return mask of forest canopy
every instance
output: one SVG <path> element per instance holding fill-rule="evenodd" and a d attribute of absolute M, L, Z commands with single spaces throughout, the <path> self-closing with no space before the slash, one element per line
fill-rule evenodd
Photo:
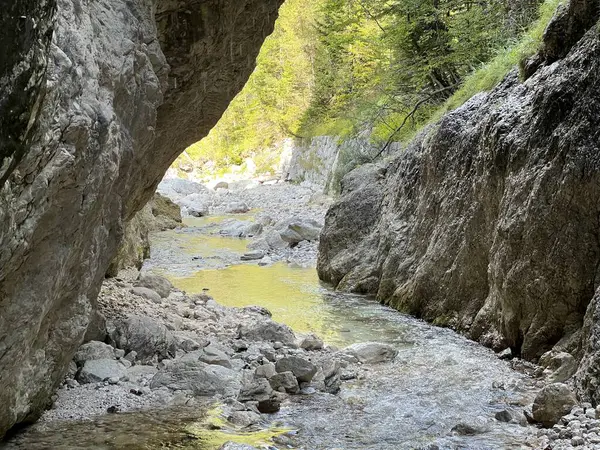
<path fill-rule="evenodd" d="M 322 135 L 335 135 L 342 139 L 366 132 L 375 143 L 408 140 L 425 124 L 479 92 L 491 89 L 515 66 L 537 51 L 543 30 L 557 7 L 558 0 L 484 0 L 474 1 L 440 0 L 287 0 L 281 9 L 274 33 L 267 39 L 257 60 L 257 67 L 245 87 L 232 103 L 219 123 L 204 140 L 190 147 L 180 161 L 192 160 L 194 164 L 213 171 L 242 162 L 251 157 L 262 172 L 275 166 L 279 155 L 278 145 L 286 138 L 302 139 Z"/>

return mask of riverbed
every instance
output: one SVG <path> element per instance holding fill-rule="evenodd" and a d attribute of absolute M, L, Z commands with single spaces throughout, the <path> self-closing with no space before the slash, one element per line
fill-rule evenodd
<path fill-rule="evenodd" d="M 327 344 L 341 348 L 359 342 L 379 341 L 393 344 L 400 351 L 393 363 L 370 367 L 357 380 L 345 384 L 339 396 L 315 395 L 298 397 L 272 418 L 298 431 L 291 443 L 305 449 L 370 449 L 433 448 L 522 448 L 535 430 L 528 426 L 521 409 L 532 402 L 537 388 L 530 378 L 511 369 L 507 362 L 499 360 L 493 352 L 447 329 L 435 327 L 386 307 L 369 298 L 335 292 L 318 280 L 314 265 L 307 267 L 282 262 L 261 266 L 256 262 L 241 263 L 240 258 L 250 240 L 218 236 L 218 222 L 232 219 L 222 215 L 219 219 L 196 219 L 187 222 L 188 228 L 158 234 L 153 237 L 153 256 L 146 269 L 158 271 L 169 277 L 175 286 L 188 292 L 207 292 L 223 305 L 235 307 L 258 305 L 269 308 L 275 320 L 285 323 L 300 333 L 312 332 L 321 336 Z M 495 417 L 504 410 L 510 415 L 512 423 L 499 422 Z M 173 253 L 173 246 L 180 248 L 186 259 Z M 251 213 L 240 219 L 252 221 L 255 217 Z"/>
<path fill-rule="evenodd" d="M 527 423 L 522 409 L 531 403 L 539 388 L 535 380 L 511 368 L 511 363 L 499 359 L 493 352 L 448 329 L 435 327 L 382 305 L 371 298 L 337 292 L 319 281 L 316 271 L 316 242 L 276 251 L 252 262 L 240 259 L 262 235 L 235 238 L 220 234 L 230 222 L 276 223 L 284 213 L 296 215 L 308 210 L 315 221 L 321 219 L 326 209 L 304 204 L 312 197 L 303 192 L 295 196 L 293 185 L 262 187 L 245 197 L 252 209 L 244 214 L 215 214 L 201 219 L 186 219 L 184 227 L 151 235 L 151 256 L 142 270 L 166 276 L 176 287 L 190 294 L 207 294 L 227 309 L 212 308 L 223 320 L 210 323 L 212 327 L 238 325 L 225 317 L 254 304 L 269 310 L 274 320 L 287 324 L 300 336 L 313 332 L 324 340 L 327 354 L 336 356 L 348 345 L 367 342 L 381 342 L 392 345 L 398 353 L 393 361 L 379 364 L 351 364 L 342 371 L 341 391 L 335 395 L 307 387 L 298 395 L 287 396 L 278 413 L 262 414 L 259 422 L 247 428 L 228 422 L 232 404 L 224 406 L 207 398 L 190 402 L 188 397 L 179 402 L 177 395 L 161 400 L 152 393 L 138 408 L 131 402 L 128 384 L 88 386 L 60 390 L 57 405 L 34 429 L 8 444 L 8 448 L 43 449 L 145 449 L 166 448 L 216 450 L 227 440 L 257 448 L 318 450 L 477 449 L 537 448 L 537 429 Z M 204 322 L 181 316 L 181 305 L 145 301 L 130 294 L 132 284 L 125 279 L 106 282 L 101 298 L 111 309 L 141 312 L 175 326 L 183 320 L 200 330 Z M 106 405 L 121 401 L 128 406 L 121 414 L 105 414 Z M 100 402 L 89 414 L 77 415 L 78 401 L 86 409 L 89 402 Z M 236 331 L 232 330 L 216 333 L 223 343 Z M 98 391 L 106 392 L 108 404 L 98 400 Z"/>

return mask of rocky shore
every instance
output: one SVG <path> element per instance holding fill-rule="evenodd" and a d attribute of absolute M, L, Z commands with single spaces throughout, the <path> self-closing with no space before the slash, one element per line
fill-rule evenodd
<path fill-rule="evenodd" d="M 188 295 L 174 288 L 169 281 L 161 276 L 129 270 L 121 272 L 118 278 L 105 280 L 99 299 L 97 335 L 79 348 L 72 362 L 70 372 L 55 396 L 53 405 L 33 428 L 34 433 L 58 421 L 88 420 L 110 413 L 166 408 L 176 406 L 204 406 L 207 398 L 222 405 L 222 414 L 232 425 L 244 428 L 256 426 L 262 421 L 261 415 L 275 412 L 293 396 L 312 395 L 318 392 L 333 395 L 338 393 L 343 382 L 362 376 L 363 368 L 393 360 L 398 351 L 384 343 L 368 343 L 351 346 L 341 350 L 325 345 L 316 335 L 297 335 L 288 327 L 271 320 L 269 311 L 261 307 L 227 308 L 220 305 L 207 295 Z M 28 433 L 12 442 L 17 447 L 27 447 Z"/>
<path fill-rule="evenodd" d="M 341 349 L 327 345 L 315 334 L 297 334 L 287 326 L 273 321 L 269 311 L 259 306 L 231 308 L 220 305 L 206 293 L 190 295 L 174 287 L 168 279 L 146 269 L 141 272 L 133 268 L 119 271 L 118 276 L 104 280 L 98 301 L 98 311 L 84 343 L 75 354 L 68 374 L 53 398 L 53 405 L 27 433 L 19 435 L 10 442 L 9 448 L 45 448 L 36 445 L 35 436 L 62 424 L 109 420 L 107 415 L 137 411 L 158 412 L 164 425 L 171 411 L 208 411 L 212 405 L 219 404 L 219 424 L 246 432 L 268 430 L 274 414 L 283 407 L 295 412 L 318 396 L 342 397 L 337 401 L 318 400 L 317 404 L 360 407 L 367 399 L 351 396 L 358 382 L 378 388 L 397 379 L 402 368 L 397 345 L 386 342 L 360 342 Z M 203 234 L 248 238 L 250 250 L 239 259 L 223 260 L 227 263 L 268 265 L 280 261 L 295 265 L 314 266 L 320 226 L 329 200 L 301 186 L 284 184 L 256 186 L 250 189 L 231 186 L 211 190 L 193 183 L 175 180 L 161 184 L 161 191 L 179 205 L 191 228 L 175 231 L 183 233 L 194 231 L 194 211 L 202 209 L 209 216 L 232 216 L 201 225 Z M 578 403 L 569 384 L 577 368 L 574 358 L 565 352 L 547 352 L 536 366 L 516 358 L 508 350 L 497 355 L 515 370 L 527 375 L 526 386 L 515 390 L 521 395 L 490 416 L 454 422 L 446 431 L 451 436 L 477 436 L 487 433 L 491 428 L 511 424 L 523 431 L 523 446 L 537 449 L 600 448 L 600 412 L 589 403 Z M 293 432 L 282 432 L 273 436 L 274 448 L 306 448 Z M 179 219 L 162 207 L 150 220 L 177 226 Z M 221 447 L 228 450 L 256 448 L 229 443 Z M 493 389 L 499 392 L 513 388 L 493 381 Z M 433 443 L 419 448 L 433 450 L 447 447 Z M 231 212 L 230 204 L 235 204 L 237 212 Z"/>

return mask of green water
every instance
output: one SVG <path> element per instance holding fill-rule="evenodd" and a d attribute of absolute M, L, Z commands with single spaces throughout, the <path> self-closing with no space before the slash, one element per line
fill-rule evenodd
<path fill-rule="evenodd" d="M 332 318 L 332 306 L 325 301 L 315 268 L 296 268 L 281 262 L 268 267 L 260 267 L 256 265 L 236 265 L 217 270 L 202 270 L 190 277 L 170 277 L 175 286 L 189 293 L 200 293 L 205 289 L 218 302 L 229 307 L 241 307 L 259 305 L 267 308 L 272 312 L 274 320 L 285 323 L 299 333 L 315 332 L 330 344 L 340 345 L 346 343 L 343 329 Z"/>

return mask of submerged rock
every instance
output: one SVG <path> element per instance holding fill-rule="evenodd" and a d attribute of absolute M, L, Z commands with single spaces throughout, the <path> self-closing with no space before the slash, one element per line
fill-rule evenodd
<path fill-rule="evenodd" d="M 365 343 L 357 343 L 345 348 L 342 353 L 355 357 L 359 362 L 366 364 L 372 364 L 388 362 L 394 359 L 397 355 L 398 351 L 390 345 L 382 343 L 372 342 L 367 342 Z"/>

